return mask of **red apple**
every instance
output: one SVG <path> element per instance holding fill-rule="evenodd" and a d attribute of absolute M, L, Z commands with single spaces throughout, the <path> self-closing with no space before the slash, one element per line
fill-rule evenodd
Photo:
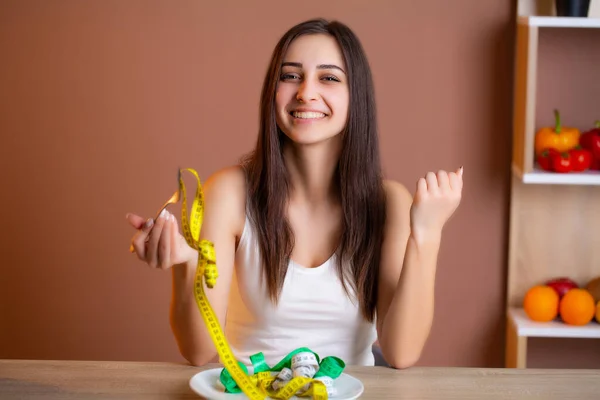
<path fill-rule="evenodd" d="M 567 291 L 574 288 L 578 288 L 578 285 L 572 280 L 566 277 L 558 277 L 560 278 L 555 278 L 548 281 L 545 285 L 552 287 L 558 294 L 560 299 L 565 295 Z"/>

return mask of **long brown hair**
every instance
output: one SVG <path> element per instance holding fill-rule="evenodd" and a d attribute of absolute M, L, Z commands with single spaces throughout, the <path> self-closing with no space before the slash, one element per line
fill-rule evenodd
<path fill-rule="evenodd" d="M 294 236 L 286 216 L 289 183 L 282 153 L 282 147 L 285 137 L 276 124 L 275 97 L 283 59 L 291 42 L 300 35 L 324 33 L 336 38 L 346 65 L 350 91 L 348 120 L 344 131 L 342 148 L 335 175 L 338 185 L 343 215 L 343 231 L 337 253 L 339 277 L 348 293 L 348 280 L 356 294 L 363 316 L 369 321 L 373 321 L 377 299 L 378 274 L 385 216 L 385 195 L 383 187 L 380 161 L 374 92 L 371 71 L 362 46 L 355 34 L 345 25 L 340 22 L 314 19 L 296 25 L 284 34 L 274 49 L 264 82 L 261 95 L 259 133 L 255 149 L 242 163 L 245 168 L 248 186 L 248 215 L 257 230 L 260 252 L 264 263 L 263 271 L 271 299 L 276 303 L 281 291 L 294 244 Z M 350 265 L 350 270 L 343 271 L 343 265 Z"/>

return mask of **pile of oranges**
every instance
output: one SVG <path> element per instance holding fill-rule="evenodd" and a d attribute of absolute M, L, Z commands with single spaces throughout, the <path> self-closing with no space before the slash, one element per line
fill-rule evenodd
<path fill-rule="evenodd" d="M 559 317 L 565 324 L 580 326 L 585 325 L 595 320 L 600 323 L 600 302 L 597 302 L 589 291 L 584 288 L 573 288 L 569 290 L 561 296 L 555 289 L 547 285 L 537 285 L 532 287 L 526 292 L 523 303 L 524 310 L 531 320 L 539 322 L 549 322 Z"/>

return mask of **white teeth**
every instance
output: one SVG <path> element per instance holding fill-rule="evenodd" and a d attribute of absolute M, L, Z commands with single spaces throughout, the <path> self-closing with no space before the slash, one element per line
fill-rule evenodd
<path fill-rule="evenodd" d="M 321 118 L 325 117 L 325 113 L 315 112 L 293 112 L 292 114 L 295 118 L 308 119 Z"/>

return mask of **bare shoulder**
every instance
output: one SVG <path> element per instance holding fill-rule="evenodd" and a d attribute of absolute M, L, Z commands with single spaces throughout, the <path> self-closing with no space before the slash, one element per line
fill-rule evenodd
<path fill-rule="evenodd" d="M 246 196 L 246 183 L 245 174 L 243 168 L 238 165 L 234 165 L 218 170 L 208 177 L 202 185 L 205 199 L 207 216 L 208 217 L 212 214 L 218 214 L 220 221 L 226 220 L 227 224 L 231 227 L 236 235 L 240 233 L 243 228 L 245 218 Z"/>
<path fill-rule="evenodd" d="M 237 196 L 245 194 L 246 181 L 245 180 L 245 175 L 242 167 L 238 165 L 228 166 L 215 172 L 207 178 L 203 186 L 209 190 L 218 191 L 225 191 L 230 195 Z"/>

